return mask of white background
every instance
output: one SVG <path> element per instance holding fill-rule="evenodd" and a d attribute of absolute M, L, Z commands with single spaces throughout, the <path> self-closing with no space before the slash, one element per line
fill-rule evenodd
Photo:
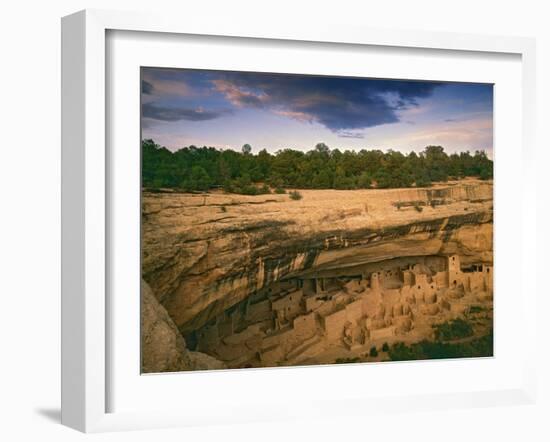
<path fill-rule="evenodd" d="M 435 1 L 354 2 L 341 0 L 324 6 L 318 1 L 247 2 L 238 0 L 181 4 L 179 11 L 169 1 L 81 1 L 35 2 L 23 0 L 3 7 L 1 14 L 1 51 L 0 83 L 2 87 L 0 113 L 3 140 L 0 166 L 1 212 L 0 223 L 0 293 L 1 297 L 0 335 L 2 339 L 0 373 L 0 438 L 4 440 L 80 440 L 87 437 L 59 425 L 60 226 L 60 104 L 60 42 L 59 17 L 86 7 L 142 10 L 168 8 L 181 15 L 182 21 L 193 20 L 193 14 L 210 14 L 217 20 L 245 21 L 256 20 L 315 22 L 320 26 L 341 23 L 379 27 L 536 36 L 538 41 L 539 188 L 539 257 L 533 257 L 533 270 L 542 278 L 543 253 L 548 245 L 542 229 L 549 223 L 547 210 L 541 206 L 547 198 L 547 167 L 549 156 L 543 143 L 546 124 L 550 119 L 545 100 L 550 98 L 548 84 L 544 80 L 550 77 L 550 32 L 548 28 L 549 13 L 543 10 L 543 2 L 523 1 L 514 3 L 469 1 L 446 3 Z M 547 419 L 550 414 L 550 382 L 543 375 L 550 373 L 549 330 L 543 327 L 543 312 L 549 311 L 549 301 L 541 289 L 539 306 L 532 306 L 533 317 L 539 315 L 539 389 L 541 393 L 538 405 L 470 410 L 423 412 L 371 416 L 367 418 L 261 424 L 152 432 L 138 432 L 87 436 L 100 440 L 201 440 L 340 440 L 345 439 L 424 440 L 548 440 L 550 436 Z"/>

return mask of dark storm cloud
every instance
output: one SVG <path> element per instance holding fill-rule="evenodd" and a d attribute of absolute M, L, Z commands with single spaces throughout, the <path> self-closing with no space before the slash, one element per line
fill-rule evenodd
<path fill-rule="evenodd" d="M 430 97 L 435 89 L 443 83 L 423 81 L 379 80 L 375 79 L 260 73 L 146 68 L 141 89 L 144 95 L 158 95 L 158 91 L 166 91 L 144 108 L 150 118 L 167 121 L 189 120 L 200 121 L 217 118 L 224 113 L 219 111 L 229 104 L 234 109 L 261 109 L 281 116 L 308 123 L 316 122 L 343 137 L 360 137 L 357 132 L 371 127 L 400 122 L 399 112 L 419 105 L 419 100 Z M 200 112 L 193 110 L 199 107 L 205 109 Z"/>
<path fill-rule="evenodd" d="M 399 121 L 398 111 L 418 106 L 418 100 L 429 97 L 440 83 L 431 82 L 376 80 L 353 78 L 247 73 L 220 73 L 212 81 L 217 91 L 223 94 L 233 104 L 238 107 L 270 108 L 278 114 L 304 121 L 315 121 L 335 132 L 350 130 L 358 130 Z"/>
<path fill-rule="evenodd" d="M 217 111 L 210 111 L 199 109 L 176 107 L 166 107 L 157 105 L 153 103 L 144 103 L 142 106 L 142 114 L 143 118 L 147 118 L 155 120 L 166 121 L 171 122 L 183 120 L 192 121 L 204 121 L 214 119 L 231 112 L 227 110 Z"/>
<path fill-rule="evenodd" d="M 151 95 L 153 91 L 153 85 L 149 82 L 145 80 L 142 80 L 141 85 L 141 89 L 143 94 L 147 95 Z"/>
<path fill-rule="evenodd" d="M 443 84 L 438 82 L 420 81 L 388 80 L 360 80 L 368 83 L 367 89 L 372 93 L 391 93 L 395 94 L 400 98 L 395 102 L 396 108 L 415 106 L 418 105 L 418 99 L 430 97 L 429 96 L 433 93 L 434 89 Z"/>

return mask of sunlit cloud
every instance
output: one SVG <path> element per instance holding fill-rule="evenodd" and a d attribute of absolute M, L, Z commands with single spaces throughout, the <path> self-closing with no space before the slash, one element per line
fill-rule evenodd
<path fill-rule="evenodd" d="M 234 105 L 240 107 L 263 107 L 267 97 L 265 94 L 254 93 L 236 85 L 226 80 L 218 79 L 212 81 L 217 91 L 221 93 Z"/>
<path fill-rule="evenodd" d="M 277 115 L 285 117 L 291 118 L 298 121 L 311 123 L 314 121 L 314 117 L 311 115 L 304 112 L 293 111 L 283 110 L 276 110 L 273 112 Z"/>

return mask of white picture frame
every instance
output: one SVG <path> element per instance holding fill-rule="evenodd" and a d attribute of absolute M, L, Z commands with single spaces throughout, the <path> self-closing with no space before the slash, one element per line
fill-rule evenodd
<path fill-rule="evenodd" d="M 522 93 L 521 148 L 517 153 L 522 161 L 521 207 L 520 252 L 523 260 L 520 272 L 521 298 L 520 308 L 537 303 L 535 281 L 527 276 L 526 256 L 536 254 L 535 229 L 529 228 L 535 218 L 534 166 L 535 40 L 525 38 L 368 29 L 331 26 L 304 25 L 298 28 L 279 23 L 268 27 L 251 24 L 245 27 L 197 19 L 182 25 L 180 18 L 148 14 L 87 10 L 63 18 L 62 25 L 62 357 L 62 424 L 87 432 L 205 424 L 216 422 L 243 422 L 290 417 L 324 416 L 327 412 L 323 405 L 332 404 L 331 415 L 365 414 L 378 410 L 392 412 L 409 409 L 427 409 L 532 403 L 536 395 L 534 347 L 535 324 L 524 316 L 519 319 L 527 341 L 522 353 L 524 360 L 523 375 L 505 388 L 499 389 L 403 396 L 393 394 L 372 400 L 367 398 L 332 397 L 306 410 L 298 407 L 286 410 L 276 406 L 261 413 L 250 399 L 242 399 L 238 405 L 240 417 L 232 417 L 231 413 L 206 415 L 199 410 L 194 415 L 174 410 L 119 412 L 109 411 L 108 397 L 111 387 L 109 369 L 113 359 L 108 337 L 111 317 L 109 300 L 108 247 L 111 232 L 108 228 L 112 200 L 109 194 L 109 161 L 106 122 L 109 117 L 106 72 L 108 51 L 106 41 L 107 32 L 114 31 L 229 37 L 295 42 L 310 42 L 376 46 L 381 48 L 426 49 L 483 53 L 512 54 L 521 57 Z M 264 371 L 264 381 L 272 375 Z"/>

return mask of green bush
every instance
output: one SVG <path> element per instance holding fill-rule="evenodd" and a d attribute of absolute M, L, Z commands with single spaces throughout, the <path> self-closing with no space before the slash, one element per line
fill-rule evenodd
<path fill-rule="evenodd" d="M 246 195 L 256 195 L 267 194 L 271 193 L 269 186 L 265 184 L 259 187 L 250 182 L 250 180 L 246 177 L 227 182 L 223 189 L 228 192 Z"/>
<path fill-rule="evenodd" d="M 393 345 L 388 353 L 391 361 L 408 361 L 413 360 L 436 359 L 479 357 L 486 357 L 493 356 L 493 334 L 491 330 L 490 334 L 465 342 L 451 343 L 423 341 L 408 346 L 401 342 Z"/>
<path fill-rule="evenodd" d="M 433 327 L 435 331 L 435 339 L 442 341 L 446 341 L 468 337 L 473 335 L 473 328 L 470 322 L 464 320 L 464 319 L 458 318 L 442 324 L 434 325 Z"/>
<path fill-rule="evenodd" d="M 258 195 L 259 193 L 259 189 L 255 186 L 251 184 L 240 187 L 234 187 L 234 193 L 237 193 L 245 195 Z"/>
<path fill-rule="evenodd" d="M 393 361 L 405 361 L 412 360 L 423 359 L 422 354 L 418 352 L 418 348 L 414 345 L 410 347 L 406 345 L 402 342 L 393 345 L 389 352 L 390 359 Z"/>
<path fill-rule="evenodd" d="M 388 352 L 389 350 L 389 346 L 387 342 L 385 342 L 382 347 L 382 351 L 384 352 Z"/>
<path fill-rule="evenodd" d="M 291 191 L 289 194 L 290 198 L 293 200 L 299 200 L 303 198 L 301 193 L 297 191 Z"/>
<path fill-rule="evenodd" d="M 193 166 L 188 177 L 183 180 L 180 186 L 183 189 L 187 191 L 204 191 L 209 189 L 211 184 L 211 180 L 208 174 L 205 169 L 200 166 Z"/>
<path fill-rule="evenodd" d="M 357 188 L 366 189 L 370 189 L 372 186 L 372 178 L 371 176 L 368 172 L 364 172 L 359 175 L 357 179 L 356 186 Z"/>
<path fill-rule="evenodd" d="M 369 356 L 374 357 L 378 356 L 378 351 L 376 347 L 374 346 L 372 346 L 369 352 Z"/>
<path fill-rule="evenodd" d="M 424 174 L 416 177 L 415 182 L 416 187 L 430 187 L 432 183 L 431 182 L 431 181 L 427 175 L 427 173 Z"/>

